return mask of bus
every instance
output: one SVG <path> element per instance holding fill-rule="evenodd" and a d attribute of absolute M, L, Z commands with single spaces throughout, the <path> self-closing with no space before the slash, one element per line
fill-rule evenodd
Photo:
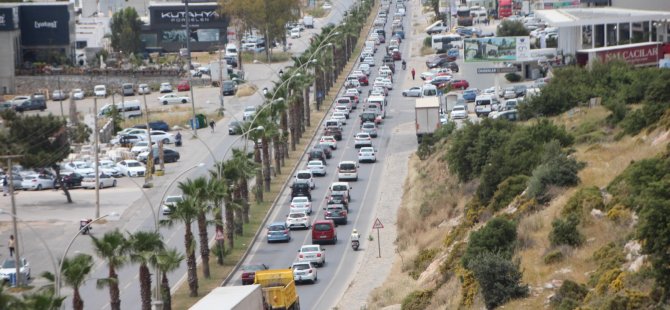
<path fill-rule="evenodd" d="M 473 19 L 471 15 L 471 12 L 469 7 L 461 6 L 457 8 L 457 25 L 460 26 L 472 26 L 473 24 Z"/>
<path fill-rule="evenodd" d="M 463 45 L 463 40 L 461 36 L 457 34 L 446 34 L 444 35 L 433 35 L 431 39 L 431 47 L 438 53 L 442 53 L 446 52 L 451 48 L 461 48 Z"/>
<path fill-rule="evenodd" d="M 498 14 L 498 18 L 504 18 L 512 16 L 512 0 L 501 0 L 499 1 Z"/>

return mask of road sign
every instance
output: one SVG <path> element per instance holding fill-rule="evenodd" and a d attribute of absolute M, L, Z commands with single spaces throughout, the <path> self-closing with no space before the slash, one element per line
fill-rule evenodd
<path fill-rule="evenodd" d="M 483 68 L 477 68 L 477 74 L 486 74 L 505 73 L 510 73 L 517 72 L 517 67 L 515 66 L 511 66 L 513 67 L 503 67 Z"/>
<path fill-rule="evenodd" d="M 384 227 L 380 220 L 377 218 L 373 226 L 373 229 L 377 229 L 384 228 Z"/>

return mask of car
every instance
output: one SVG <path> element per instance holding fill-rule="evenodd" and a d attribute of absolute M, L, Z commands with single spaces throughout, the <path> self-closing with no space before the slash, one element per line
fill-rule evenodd
<path fill-rule="evenodd" d="M 336 139 L 332 136 L 322 136 L 319 142 L 321 144 L 325 144 L 329 146 L 334 150 L 337 149 L 337 143 Z"/>
<path fill-rule="evenodd" d="M 372 146 L 372 142 L 370 134 L 365 132 L 360 132 L 355 135 L 355 148 L 359 148 L 368 146 Z"/>
<path fill-rule="evenodd" d="M 104 85 L 95 85 L 94 88 L 94 94 L 96 97 L 100 97 L 105 98 L 107 95 L 106 86 Z"/>
<path fill-rule="evenodd" d="M 143 164 L 136 160 L 123 160 L 117 163 L 117 168 L 121 174 L 130 177 L 144 177 L 146 172 L 146 168 Z"/>
<path fill-rule="evenodd" d="M 153 131 L 162 131 L 166 132 L 170 130 L 170 128 L 168 124 L 166 122 L 158 120 L 159 121 L 153 121 L 149 122 L 149 128 Z"/>
<path fill-rule="evenodd" d="M 72 90 L 72 98 L 75 100 L 81 100 L 85 98 L 85 94 L 83 90 L 78 88 Z"/>
<path fill-rule="evenodd" d="M 188 80 L 182 80 L 177 86 L 177 91 L 189 91 L 190 89 L 190 84 Z"/>
<path fill-rule="evenodd" d="M 308 161 L 317 160 L 322 162 L 324 166 L 325 164 L 326 166 L 326 161 L 327 157 L 324 151 L 320 149 L 313 149 L 309 151 L 308 156 Z"/>
<path fill-rule="evenodd" d="M 326 174 L 326 167 L 321 160 L 310 160 L 307 164 L 307 169 L 311 170 L 313 175 L 325 176 Z"/>
<path fill-rule="evenodd" d="M 296 172 L 295 178 L 295 182 L 303 182 L 309 184 L 311 189 L 315 189 L 315 184 L 313 176 L 310 170 L 300 170 Z"/>
<path fill-rule="evenodd" d="M 368 122 L 373 122 L 374 124 L 378 124 L 382 123 L 382 118 L 379 114 L 378 116 L 374 111 L 367 111 L 369 112 L 364 111 L 364 112 L 360 114 L 361 124 Z"/>
<path fill-rule="evenodd" d="M 227 81 L 223 81 L 222 88 L 222 93 L 224 96 L 229 95 L 235 95 L 237 90 L 237 83 L 233 81 L 229 80 L 225 80 Z"/>
<path fill-rule="evenodd" d="M 375 66 L 375 62 L 374 57 L 370 56 L 366 56 L 362 61 L 363 64 L 366 64 L 370 66 L 370 67 L 374 67 Z"/>
<path fill-rule="evenodd" d="M 524 97 L 526 94 L 528 87 L 524 85 L 516 85 L 515 84 L 514 89 L 516 93 L 516 98 Z"/>
<path fill-rule="evenodd" d="M 466 80 L 460 79 L 456 79 L 458 80 L 451 80 L 450 83 L 451 87 L 455 89 L 467 89 L 469 86 L 469 82 Z"/>
<path fill-rule="evenodd" d="M 317 269 L 315 264 L 311 262 L 296 262 L 292 264 L 291 268 L 293 272 L 294 281 L 297 283 L 301 283 L 307 281 L 314 284 L 318 280 Z"/>
<path fill-rule="evenodd" d="M 5 259 L 0 267 L 0 281 L 8 281 L 12 278 L 16 278 L 16 259 L 12 258 Z M 25 257 L 21 259 L 21 264 L 19 264 L 19 273 L 26 279 L 31 279 L 31 272 L 30 265 Z"/>
<path fill-rule="evenodd" d="M 310 184 L 302 182 L 295 182 L 290 186 L 291 190 L 291 198 L 300 197 L 307 197 L 308 201 L 312 201 L 311 190 Z"/>
<path fill-rule="evenodd" d="M 350 110 L 355 109 L 356 109 L 356 106 L 359 102 L 359 98 L 360 92 L 359 92 L 355 89 L 347 89 L 343 95 L 343 96 L 351 100 Z M 364 84 L 362 85 L 368 85 L 368 83 Z M 366 80 L 367 82 L 367 77 Z"/>
<path fill-rule="evenodd" d="M 20 187 L 24 190 L 38 190 L 55 188 L 55 180 L 52 176 L 45 174 L 31 174 L 23 176 L 23 180 Z"/>
<path fill-rule="evenodd" d="M 376 150 L 372 147 L 361 147 L 358 153 L 358 162 L 361 163 L 366 162 L 370 162 L 375 163 L 376 161 Z"/>
<path fill-rule="evenodd" d="M 443 57 L 442 57 L 439 55 L 432 57 L 427 60 L 426 61 L 426 65 L 429 69 L 433 68 L 440 67 L 446 63 L 450 61 Z"/>
<path fill-rule="evenodd" d="M 289 228 L 289 229 L 298 228 L 303 228 L 308 229 L 311 227 L 311 223 L 309 215 L 305 212 L 301 211 L 293 211 L 287 215 L 286 224 Z"/>
<path fill-rule="evenodd" d="M 333 182 L 329 188 L 329 197 L 330 197 L 338 195 L 342 195 L 345 199 L 347 205 L 350 198 L 350 191 L 352 188 L 349 184 L 348 182 Z"/>
<path fill-rule="evenodd" d="M 441 125 L 447 125 L 448 123 L 448 115 L 444 113 L 440 113 L 440 115 L 439 116 Z"/>
<path fill-rule="evenodd" d="M 338 164 L 337 171 L 338 181 L 349 180 L 358 181 L 358 170 L 357 172 L 358 167 L 357 163 L 353 161 L 342 161 Z"/>
<path fill-rule="evenodd" d="M 248 106 L 244 109 L 243 116 L 243 121 L 245 121 L 253 119 L 257 111 L 257 107 L 255 106 Z"/>
<path fill-rule="evenodd" d="M 151 141 L 154 142 L 160 141 L 165 144 L 170 144 L 174 143 L 176 139 L 174 135 L 170 133 L 164 132 L 166 131 L 156 130 L 151 130 L 150 133 L 151 137 Z"/>
<path fill-rule="evenodd" d="M 171 149 L 163 148 L 163 163 L 170 163 L 177 162 L 180 158 L 180 154 L 176 151 Z M 142 162 L 146 164 L 149 154 L 148 150 L 137 155 L 137 160 Z M 153 159 L 153 163 L 159 163 L 160 158 L 159 151 L 158 147 L 152 148 Z"/>
<path fill-rule="evenodd" d="M 290 212 L 304 212 L 311 215 L 312 213 L 312 204 L 309 198 L 304 196 L 295 196 L 297 197 L 293 197 L 289 206 Z"/>
<path fill-rule="evenodd" d="M 173 89 L 170 83 L 165 82 L 160 84 L 159 91 L 161 93 L 170 93 L 174 90 Z"/>
<path fill-rule="evenodd" d="M 300 29 L 296 27 L 290 30 L 290 38 L 300 38 Z"/>
<path fill-rule="evenodd" d="M 376 138 L 378 135 L 377 131 L 377 127 L 374 122 L 366 122 L 361 125 L 361 132 L 367 133 L 369 134 L 371 138 Z"/>
<path fill-rule="evenodd" d="M 166 197 L 162 203 L 161 208 L 163 216 L 164 215 L 170 215 L 176 207 L 179 202 L 183 201 L 183 195 L 171 195 Z"/>
<path fill-rule="evenodd" d="M 107 159 L 103 159 L 99 161 L 98 166 L 99 171 L 103 172 L 104 173 L 113 177 L 121 177 L 122 175 L 116 166 L 115 162 L 111 160 Z"/>
<path fill-rule="evenodd" d="M 452 48 L 447 51 L 447 56 L 450 57 L 454 58 L 458 58 L 459 54 L 459 49 L 457 48 Z"/>
<path fill-rule="evenodd" d="M 151 92 L 151 90 L 148 84 L 139 84 L 138 87 L 138 94 L 142 95 L 145 94 L 150 94 Z"/>
<path fill-rule="evenodd" d="M 351 110 L 353 109 L 353 102 L 351 98 L 350 97 L 346 97 L 342 96 L 344 97 L 338 97 L 335 102 L 336 105 L 343 105 L 347 106 L 348 109 Z M 355 89 L 354 91 L 356 91 Z M 346 94 L 346 91 L 345 92 Z"/>
<path fill-rule="evenodd" d="M 80 174 L 83 175 L 94 172 L 94 170 L 89 163 L 82 161 L 70 161 L 72 162 L 68 162 L 61 165 L 61 170 L 65 172 L 75 172 Z"/>
<path fill-rule="evenodd" d="M 285 222 L 274 222 L 267 226 L 267 242 L 270 243 L 277 241 L 281 241 L 290 242 L 291 238 L 290 230 Z"/>
<path fill-rule="evenodd" d="M 323 249 L 320 245 L 314 244 L 304 245 L 298 250 L 297 261 L 300 262 L 310 262 L 315 264 L 321 267 L 325 265 L 326 261 L 325 249 Z"/>
<path fill-rule="evenodd" d="M 329 145 L 319 143 L 314 146 L 315 149 L 319 149 L 323 151 L 326 156 L 326 159 L 328 159 L 332 158 L 332 150 Z"/>
<path fill-rule="evenodd" d="M 21 113 L 25 111 L 37 110 L 42 111 L 46 110 L 46 102 L 44 98 L 42 97 L 33 97 L 19 104 L 15 104 L 14 106 L 14 110 Z"/>
<path fill-rule="evenodd" d="M 99 179 L 98 189 L 99 188 L 101 189 L 107 187 L 116 187 L 117 181 L 110 175 L 105 174 L 100 172 Z M 81 187 L 85 189 L 89 188 L 93 190 L 96 186 L 96 181 L 95 174 L 85 176 L 81 183 Z"/>
<path fill-rule="evenodd" d="M 84 178 L 84 176 L 76 172 L 68 172 L 70 173 L 61 174 L 61 178 L 60 184 L 59 184 L 55 184 L 56 188 L 60 188 L 61 183 L 62 184 L 68 188 L 72 188 L 82 186 L 82 181 Z"/>
<path fill-rule="evenodd" d="M 342 129 L 338 127 L 327 127 L 324 131 L 324 136 L 333 136 L 337 141 L 341 141 L 342 139 Z"/>
<path fill-rule="evenodd" d="M 348 221 L 348 213 L 344 205 L 339 204 L 328 204 L 324 209 L 323 207 L 324 213 L 324 220 L 333 220 L 334 224 L 346 225 Z"/>
<path fill-rule="evenodd" d="M 476 96 L 480 93 L 479 89 L 475 88 L 469 88 L 463 92 L 463 99 L 467 102 L 471 102 L 475 101 Z"/>
<path fill-rule="evenodd" d="M 402 92 L 402 95 L 405 97 L 421 97 L 421 87 L 412 87 L 408 89 L 407 89 Z"/>
<path fill-rule="evenodd" d="M 30 100 L 32 98 L 29 96 L 14 96 L 10 101 L 14 106 L 19 105 L 26 101 Z"/>
<path fill-rule="evenodd" d="M 345 119 L 348 119 L 349 117 L 349 110 L 346 105 L 338 105 L 333 108 L 335 112 L 340 112 L 344 114 L 345 115 Z"/>
<path fill-rule="evenodd" d="M 503 96 L 501 96 L 505 99 L 512 99 L 517 97 L 516 94 L 515 88 L 512 86 L 508 87 L 506 87 L 503 92 Z"/>
<path fill-rule="evenodd" d="M 157 98 L 158 101 L 164 105 L 178 103 L 186 104 L 186 103 L 190 102 L 190 98 L 187 96 L 183 96 L 175 94 L 167 94 Z"/>
<path fill-rule="evenodd" d="M 371 72 L 370 65 L 369 64 L 361 63 L 358 68 L 360 70 L 365 74 L 368 76 L 372 73 Z M 360 60 L 362 61 L 364 58 Z"/>
<path fill-rule="evenodd" d="M 8 183 L 13 183 L 14 190 L 18 190 L 22 189 L 22 185 L 23 177 L 20 175 L 18 170 L 14 170 L 16 171 L 12 174 L 12 179 L 13 181 Z M 0 174 L 0 179 L 1 179 L 6 176 L 8 179 L 9 177 L 9 176 L 4 174 Z"/>
<path fill-rule="evenodd" d="M 12 102 L 11 101 L 8 101 L 4 102 L 0 102 L 0 112 L 7 110 L 14 110 L 15 108 Z M 2 100 L 1 98 L 0 100 Z"/>
<path fill-rule="evenodd" d="M 436 67 L 438 68 L 433 68 L 428 71 L 422 72 L 419 77 L 423 80 L 429 80 L 435 77 L 436 76 L 451 76 L 453 73 L 451 69 L 447 68 L 442 68 Z"/>
<path fill-rule="evenodd" d="M 393 59 L 394 60 L 398 61 L 402 59 L 402 56 L 399 50 L 395 49 L 396 50 L 393 50 L 391 55 Z"/>
<path fill-rule="evenodd" d="M 238 121 L 231 121 L 228 126 L 228 131 L 229 135 L 233 135 L 242 134 L 242 129 L 243 123 Z"/>
<path fill-rule="evenodd" d="M 240 267 L 241 273 L 242 271 L 241 277 L 242 285 L 249 285 L 254 283 L 255 279 L 255 275 L 256 271 L 264 270 L 268 270 L 269 269 L 267 265 L 260 263 L 262 264 L 255 264 L 243 265 Z"/>
<path fill-rule="evenodd" d="M 328 10 L 332 9 L 332 4 L 327 2 L 325 2 L 322 6 L 322 7 L 324 10 Z"/>
<path fill-rule="evenodd" d="M 453 107 L 450 116 L 452 120 L 459 119 L 465 119 L 468 117 L 468 113 L 467 108 L 465 105 L 458 105 Z"/>
<path fill-rule="evenodd" d="M 446 76 L 435 76 L 431 78 L 429 78 L 428 84 L 434 85 L 435 87 L 440 88 L 444 87 L 446 85 L 451 81 L 452 77 L 453 76 L 444 75 Z"/>
<path fill-rule="evenodd" d="M 147 141 L 138 141 L 136 142 L 135 142 L 130 150 L 130 152 L 134 154 L 136 156 L 141 153 L 146 152 L 149 150 L 149 142 Z M 152 146 L 156 147 L 156 142 L 152 142 Z"/>

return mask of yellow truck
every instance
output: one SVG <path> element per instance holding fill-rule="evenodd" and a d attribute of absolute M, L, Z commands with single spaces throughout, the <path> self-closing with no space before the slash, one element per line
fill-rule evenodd
<path fill-rule="evenodd" d="M 299 298 L 297 294 L 294 280 L 293 271 L 290 269 L 276 269 L 274 270 L 264 270 L 256 271 L 255 276 L 254 284 L 258 284 L 261 286 L 263 295 L 266 302 L 270 309 L 275 310 L 300 310 Z"/>

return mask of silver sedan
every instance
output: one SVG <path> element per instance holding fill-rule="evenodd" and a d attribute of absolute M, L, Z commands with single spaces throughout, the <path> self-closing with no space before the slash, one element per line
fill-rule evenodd
<path fill-rule="evenodd" d="M 406 97 L 420 97 L 421 95 L 421 88 L 419 87 L 412 87 L 408 89 L 407 89 L 402 92 L 402 95 Z"/>

